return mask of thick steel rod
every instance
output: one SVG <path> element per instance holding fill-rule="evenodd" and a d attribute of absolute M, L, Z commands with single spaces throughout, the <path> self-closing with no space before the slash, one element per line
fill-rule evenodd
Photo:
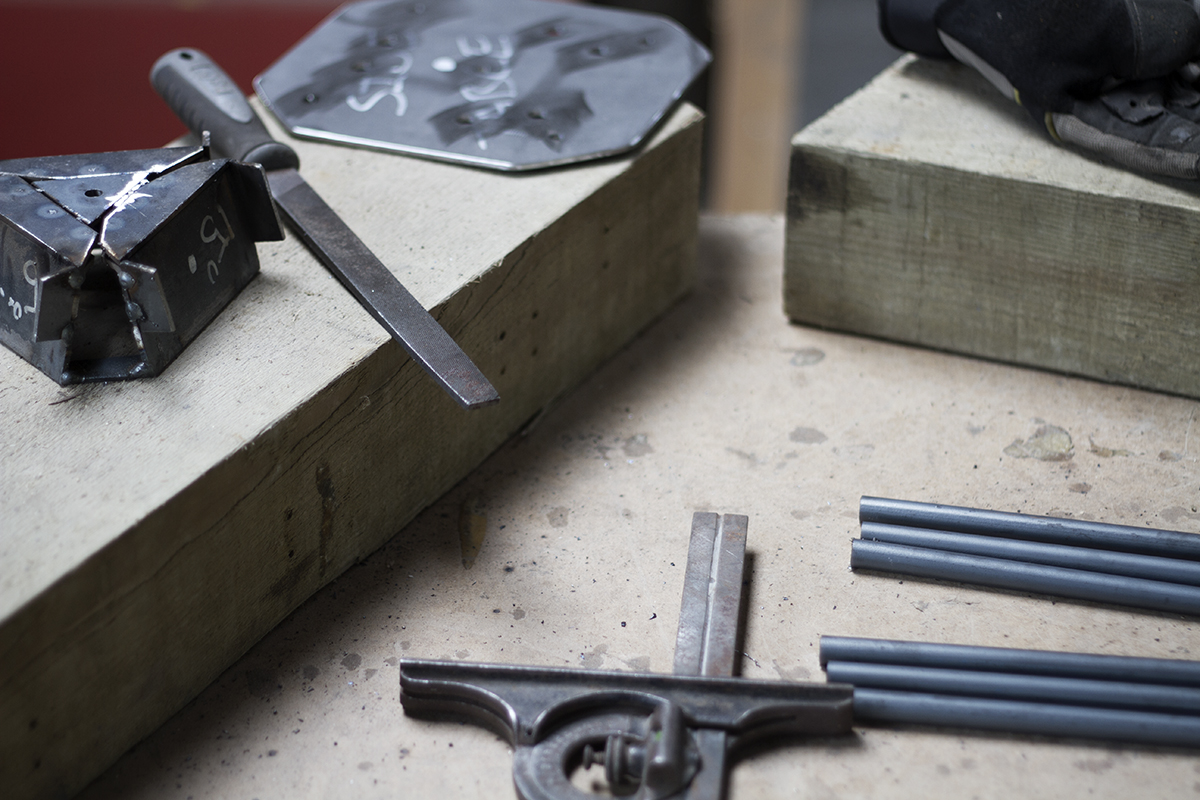
<path fill-rule="evenodd" d="M 734 672 L 748 517 L 743 515 L 696 512 L 693 519 L 673 669 L 676 675 L 697 675 L 709 677 L 730 677 Z"/>
<path fill-rule="evenodd" d="M 946 580 L 1017 591 L 1023 591 L 1179 614 L 1200 615 L 1200 587 L 1019 562 L 859 539 L 852 541 L 851 568 L 873 570 L 926 578 Z"/>
<path fill-rule="evenodd" d="M 949 532 L 882 523 L 862 522 L 860 538 L 884 542 L 1075 569 L 1200 586 L 1200 562 L 1188 560 L 1074 546 L 1034 542 L 973 534 Z"/>
<path fill-rule="evenodd" d="M 1158 745 L 1200 747 L 1200 717 L 1026 702 L 856 688 L 854 694 L 855 719 L 859 721 L 888 722 L 989 730 L 1028 734 L 1073 737 Z"/>
<path fill-rule="evenodd" d="M 1200 560 L 1200 534 L 1020 514 L 864 496 L 860 502 L 860 522 L 873 522 L 1059 544 L 1082 546 L 1152 555 Z"/>
<path fill-rule="evenodd" d="M 824 636 L 820 640 L 819 655 L 822 665 L 837 661 L 920 666 L 936 668 L 1079 678 L 1150 684 L 1187 686 L 1200 688 L 1200 661 L 1075 653 L 850 637 Z"/>
<path fill-rule="evenodd" d="M 1101 680 L 1055 677 L 1003 672 L 986 672 L 884 664 L 832 661 L 825 664 L 829 681 L 852 684 L 856 690 L 867 688 L 1049 703 L 1167 713 L 1200 714 L 1200 689 L 1194 688 Z"/>

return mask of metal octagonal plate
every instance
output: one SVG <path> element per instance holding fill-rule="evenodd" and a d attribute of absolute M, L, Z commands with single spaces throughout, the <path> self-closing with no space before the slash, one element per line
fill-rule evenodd
<path fill-rule="evenodd" d="M 535 169 L 617 154 L 638 146 L 710 61 L 709 52 L 676 23 L 662 16 L 538 0 L 368 0 L 343 6 L 254 81 L 258 95 L 294 135 L 509 171 Z"/>

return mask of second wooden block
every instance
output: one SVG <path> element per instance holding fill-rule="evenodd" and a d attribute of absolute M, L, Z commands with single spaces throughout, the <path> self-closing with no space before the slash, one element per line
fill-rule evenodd
<path fill-rule="evenodd" d="M 785 311 L 793 321 L 1195 397 L 1200 396 L 1200 372 L 1181 364 L 1200 332 L 1200 272 L 1195 268 L 1200 239 L 1200 202 L 1193 187 L 1154 180 L 1113 167 L 1058 145 L 1033 125 L 1026 113 L 965 66 L 904 57 L 868 86 L 794 137 L 788 203 Z"/>

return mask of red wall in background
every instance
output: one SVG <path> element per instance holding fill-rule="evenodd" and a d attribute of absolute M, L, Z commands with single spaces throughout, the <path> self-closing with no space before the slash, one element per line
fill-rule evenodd
<path fill-rule="evenodd" d="M 6 5 L 0 1 L 0 159 L 160 147 L 186 130 L 149 86 L 148 76 L 152 65 L 164 52 L 177 47 L 195 47 L 209 53 L 249 94 L 252 79 L 326 17 L 339 3 L 331 0 L 327 8 L 274 6 L 180 8 L 113 3 L 105 6 L 35 5 Z"/>

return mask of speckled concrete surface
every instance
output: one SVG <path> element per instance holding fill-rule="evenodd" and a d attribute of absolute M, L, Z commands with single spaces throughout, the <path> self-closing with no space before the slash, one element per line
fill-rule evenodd
<path fill-rule="evenodd" d="M 1200 531 L 1200 471 L 1191 437 L 1199 402 L 787 325 L 781 310 L 783 220 L 761 216 L 703 220 L 701 288 L 579 389 L 561 400 L 380 550 L 312 598 L 188 706 L 84 792 L 83 798 L 501 798 L 513 796 L 508 745 L 475 726 L 408 720 L 398 704 L 398 659 L 416 657 L 670 672 L 691 513 L 708 510 L 749 514 L 750 609 L 742 674 L 753 678 L 822 681 L 816 649 L 821 633 L 1186 658 L 1200 651 L 1200 629 L 1188 618 L 849 571 L 859 496 L 866 494 Z M 733 798 L 1121 797 L 1180 796 L 1200 791 L 1200 761 L 1190 752 L 949 731 L 858 728 L 853 736 L 777 748 L 742 761 L 730 782 Z"/>

